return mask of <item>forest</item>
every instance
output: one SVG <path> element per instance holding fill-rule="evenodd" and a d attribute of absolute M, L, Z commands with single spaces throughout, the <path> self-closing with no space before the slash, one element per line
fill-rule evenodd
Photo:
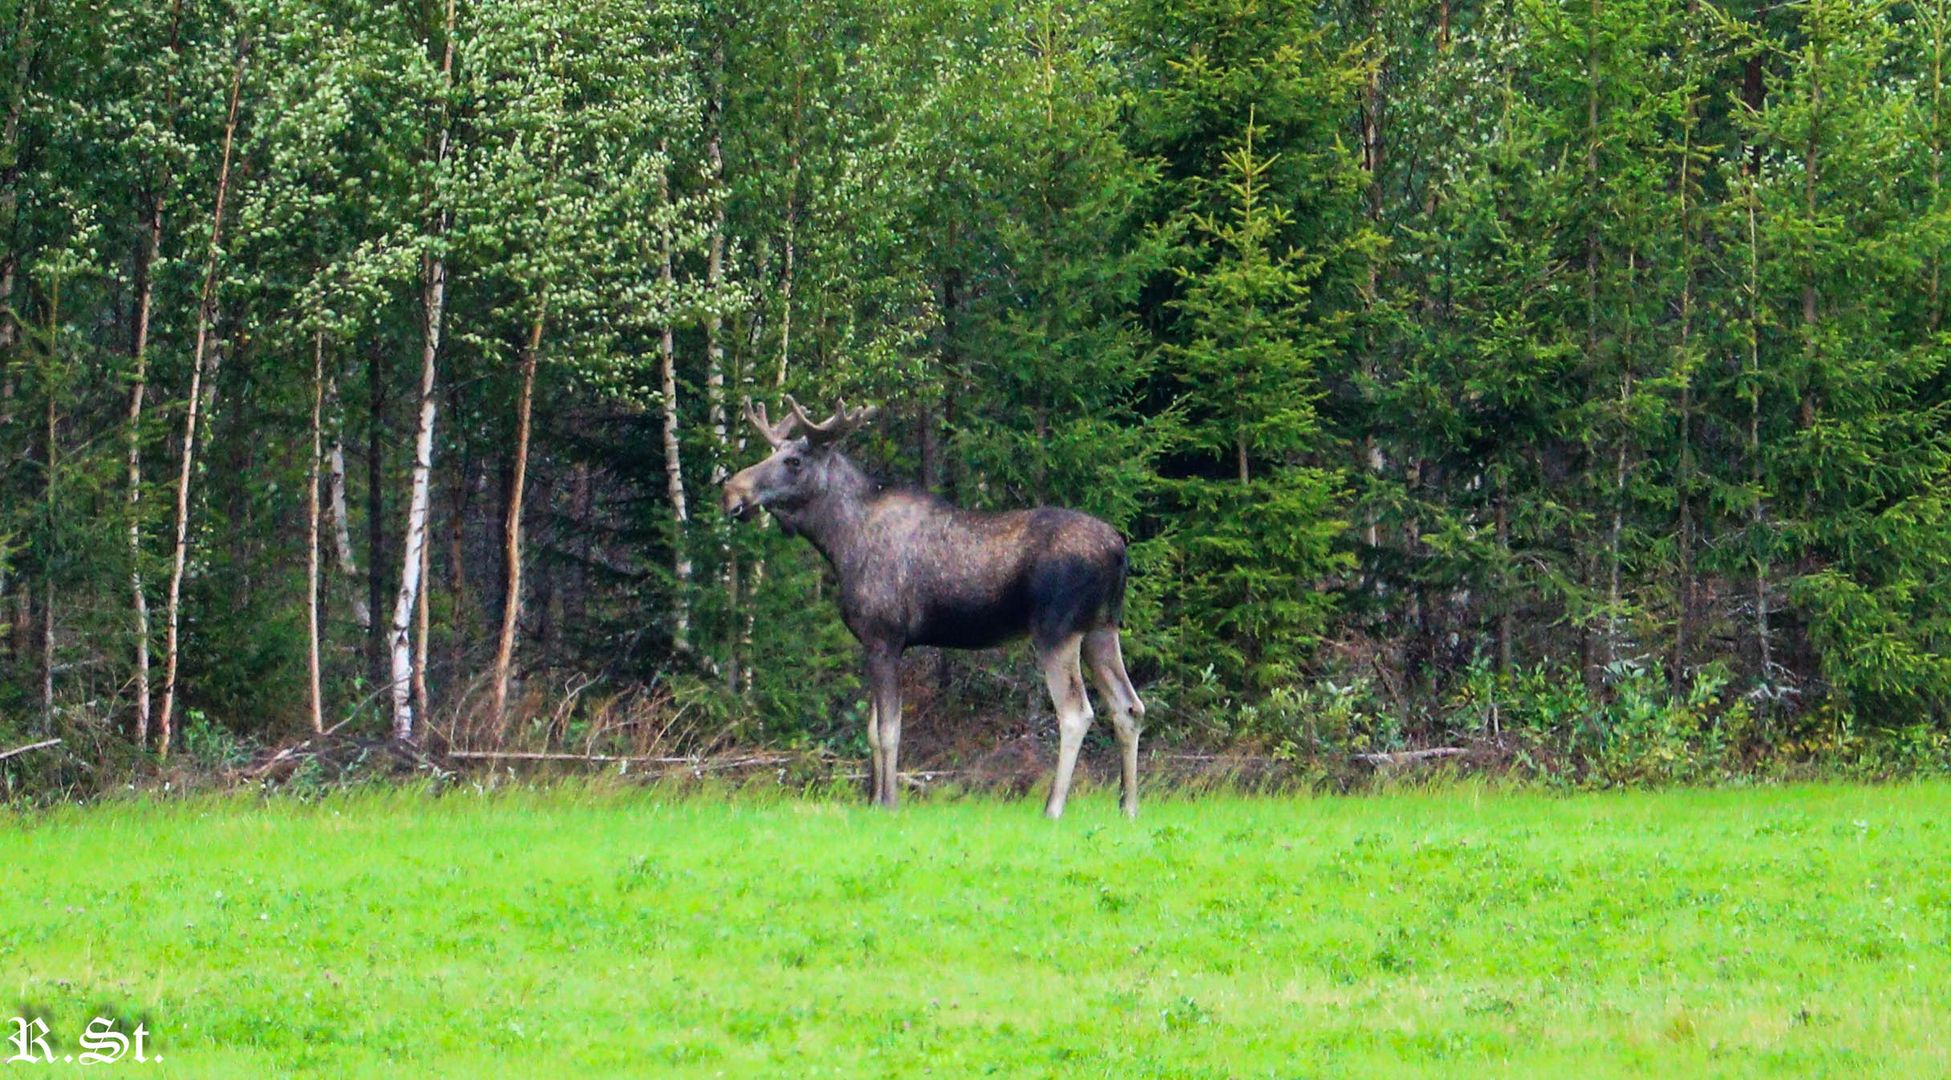
<path fill-rule="evenodd" d="M 974 508 L 1071 505 L 1113 522 L 1132 544 L 1126 647 L 1156 745 L 1251 750 L 1291 761 L 1444 742 L 1494 746 L 1521 768 L 1604 782 L 1691 780 L 1812 761 L 1924 770 L 1951 763 L 1951 372 L 1947 372 L 1947 0 L 1072 0 L 725 0 L 4 0 L 0 36 L 0 742 L 64 741 L 4 766 L 72 777 L 332 733 L 460 748 L 780 747 L 859 754 L 862 677 L 819 556 L 771 526 L 732 527 L 718 510 L 721 480 L 762 455 L 743 402 L 874 402 L 881 417 L 850 449 L 874 473 Z M 910 659 L 933 723 L 1034 731 L 1040 686 L 1022 649 Z"/>

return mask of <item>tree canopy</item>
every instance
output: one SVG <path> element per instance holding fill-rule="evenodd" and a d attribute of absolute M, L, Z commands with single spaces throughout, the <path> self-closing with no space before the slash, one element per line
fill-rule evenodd
<path fill-rule="evenodd" d="M 978 508 L 1060 503 L 1105 517 L 1133 541 L 1128 648 L 1157 730 L 1185 740 L 1355 746 L 1502 728 L 1502 706 L 1575 712 L 1603 745 L 1636 703 L 1740 719 L 1748 752 L 1951 726 L 1951 383 L 1946 380 L 1946 5 L 1824 0 L 1781 6 L 1626 0 L 1409 4 L 1388 0 L 1083 0 L 1079 3 L 438 0 L 379 6 L 334 0 L 8 1 L 0 26 L 0 733 L 66 732 L 89 745 L 165 753 L 189 725 L 269 741 L 335 725 L 457 742 L 564 736 L 581 693 L 650 695 L 710 738 L 849 744 L 860 683 L 817 556 L 770 527 L 733 529 L 715 512 L 717 482 L 756 454 L 739 422 L 744 399 L 875 400 L 884 418 L 854 449 L 879 474 Z M 1027 664 L 1004 652 L 939 665 L 941 710 L 1003 715 L 1026 701 Z"/>

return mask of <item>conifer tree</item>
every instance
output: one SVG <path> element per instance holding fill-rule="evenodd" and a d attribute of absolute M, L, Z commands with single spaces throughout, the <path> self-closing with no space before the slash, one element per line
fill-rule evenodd
<path fill-rule="evenodd" d="M 1228 202 L 1222 213 L 1192 215 L 1190 240 L 1211 251 L 1211 261 L 1196 270 L 1181 268 L 1187 286 L 1175 309 L 1189 340 L 1166 353 L 1182 413 L 1174 455 L 1202 463 L 1192 475 L 1165 481 L 1172 518 L 1188 524 L 1175 530 L 1174 593 L 1168 616 L 1199 625 L 1202 635 L 1179 634 L 1183 662 L 1202 652 L 1233 682 L 1243 680 L 1269 687 L 1295 677 L 1327 625 L 1334 595 L 1328 588 L 1349 561 L 1338 543 L 1348 523 L 1337 515 L 1343 484 L 1338 470 L 1309 463 L 1322 458 L 1323 435 L 1316 411 L 1319 364 L 1335 343 L 1330 328 L 1308 317 L 1310 284 L 1322 260 L 1279 247 L 1288 216 L 1265 189 L 1275 157 L 1255 153 L 1255 137 L 1262 133 L 1250 115 L 1239 144 L 1222 158 L 1225 171 L 1217 179 Z"/>

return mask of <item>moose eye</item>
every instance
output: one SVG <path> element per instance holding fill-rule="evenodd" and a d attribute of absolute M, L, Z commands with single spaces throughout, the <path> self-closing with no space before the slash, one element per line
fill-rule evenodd
<path fill-rule="evenodd" d="M 784 459 L 784 463 L 788 471 L 796 473 L 799 472 L 803 465 L 803 458 L 798 455 L 793 455 Z"/>

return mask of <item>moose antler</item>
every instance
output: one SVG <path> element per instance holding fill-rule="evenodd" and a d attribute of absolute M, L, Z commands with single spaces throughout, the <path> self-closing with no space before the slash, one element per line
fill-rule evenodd
<path fill-rule="evenodd" d="M 777 449 L 792 437 L 795 426 L 803 421 L 803 414 L 788 415 L 776 425 L 770 422 L 764 402 L 756 403 L 748 397 L 745 402 L 745 414 L 748 421 L 761 435 L 772 448 Z"/>
<path fill-rule="evenodd" d="M 809 443 L 817 445 L 837 442 L 862 427 L 877 414 L 878 410 L 875 406 L 865 406 L 849 411 L 843 399 L 838 400 L 838 409 L 826 420 L 815 424 L 791 395 L 786 395 L 785 402 L 791 410 L 793 418 L 804 430 Z"/>

